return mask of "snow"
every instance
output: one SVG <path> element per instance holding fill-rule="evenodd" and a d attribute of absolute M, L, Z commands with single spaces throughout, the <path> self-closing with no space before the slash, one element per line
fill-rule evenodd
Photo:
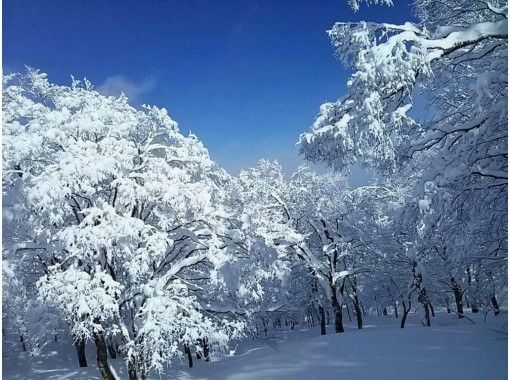
<path fill-rule="evenodd" d="M 126 364 L 142 378 L 222 379 L 381 378 L 496 379 L 506 377 L 506 315 L 484 317 L 506 305 L 507 291 L 507 92 L 507 13 L 503 0 L 472 6 L 465 0 L 414 0 L 418 24 L 338 23 L 328 32 L 338 57 L 352 71 L 344 98 L 323 105 L 309 132 L 300 135 L 300 150 L 308 160 L 347 170 L 354 164 L 375 169 L 381 175 L 372 186 L 350 190 L 342 173 L 316 172 L 303 166 L 288 177 L 277 162 L 263 160 L 234 177 L 216 165 L 196 135 L 183 136 L 164 108 L 129 106 L 127 96 L 106 97 L 93 90 L 90 82 L 73 80 L 71 87 L 51 84 L 46 75 L 34 69 L 5 78 L 3 116 L 4 220 L 3 317 L 5 378 L 22 379 L 98 378 L 92 341 L 88 343 L 90 368 L 78 369 L 71 337 L 95 340 L 97 348 L 118 346 L 123 358 L 109 360 L 115 374 L 126 379 Z M 363 331 L 355 328 L 341 305 L 350 304 L 358 313 L 398 307 L 412 312 L 404 331 L 394 317 L 366 317 Z M 304 328 L 310 321 L 325 320 L 327 315 L 344 334 L 319 335 L 318 328 Z M 430 321 L 429 310 L 453 303 L 452 294 L 462 319 L 444 312 Z M 185 351 L 213 358 L 212 364 L 195 359 L 195 368 L 187 369 Z M 389 4 L 392 0 L 349 0 L 354 10 L 361 4 Z M 22 342 L 31 353 L 20 352 Z M 471 315 L 469 307 L 482 311 Z"/>
<path fill-rule="evenodd" d="M 418 207 L 419 205 L 420 212 L 425 213 L 429 212 L 430 208 L 430 201 L 427 199 L 420 199 L 418 202 Z"/>
<path fill-rule="evenodd" d="M 460 320 L 453 315 L 442 312 L 433 318 L 431 328 L 422 327 L 418 314 L 411 314 L 405 329 L 399 329 L 399 320 L 392 316 L 380 317 L 366 317 L 364 330 L 356 330 L 354 323 L 348 324 L 345 334 L 334 334 L 329 328 L 327 336 L 320 336 L 318 327 L 310 329 L 303 328 L 292 331 L 273 331 L 266 340 L 246 340 L 238 342 L 235 355 L 215 359 L 210 364 L 194 359 L 194 367 L 190 369 L 184 363 L 165 372 L 161 379 L 199 380 L 204 379 L 246 380 L 251 379 L 331 379 L 335 378 L 356 379 L 457 379 L 506 379 L 507 369 L 507 313 L 495 317 L 489 314 L 484 324 L 482 314 L 468 314 L 475 324 L 466 319 Z M 4 342 L 4 359 L 3 378 L 8 380 L 23 379 L 29 380 L 78 379 L 99 379 L 99 373 L 95 365 L 93 345 L 87 347 L 89 367 L 78 369 L 74 350 L 69 342 L 52 342 L 43 348 L 41 356 L 28 359 L 19 352 L 19 343 Z M 125 378 L 125 367 L 122 359 L 110 360 L 121 378 Z M 149 379 L 159 379 L 153 375 Z"/>

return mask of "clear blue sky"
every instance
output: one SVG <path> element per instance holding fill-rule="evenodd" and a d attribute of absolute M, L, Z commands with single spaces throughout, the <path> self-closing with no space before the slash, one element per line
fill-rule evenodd
<path fill-rule="evenodd" d="M 287 170 L 293 170 L 300 161 L 295 144 L 300 133 L 308 129 L 323 102 L 335 100 L 344 94 L 347 73 L 335 58 L 326 31 L 337 21 L 355 21 L 360 20 L 399 22 L 411 19 L 411 9 L 404 0 L 395 2 L 395 7 L 363 6 L 360 12 L 352 13 L 345 0 L 323 1 L 137 1 L 3 0 L 3 68 L 8 71 L 21 71 L 26 64 L 47 72 L 51 81 L 62 84 L 69 83 L 71 74 L 78 78 L 86 77 L 105 93 L 115 93 L 122 89 L 138 104 L 147 103 L 166 108 L 184 132 L 192 130 L 203 140 L 217 162 L 233 172 L 254 163 L 261 157 L 278 159 Z"/>

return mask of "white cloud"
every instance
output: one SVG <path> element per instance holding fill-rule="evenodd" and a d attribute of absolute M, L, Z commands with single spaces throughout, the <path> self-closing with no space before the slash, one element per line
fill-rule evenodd
<path fill-rule="evenodd" d="M 131 101 L 136 101 L 138 96 L 149 91 L 153 89 L 155 85 L 155 79 L 147 79 L 140 83 L 136 83 L 128 79 L 122 75 L 115 75 L 107 77 L 103 83 L 96 87 L 96 90 L 105 95 L 120 95 L 122 91 Z"/>

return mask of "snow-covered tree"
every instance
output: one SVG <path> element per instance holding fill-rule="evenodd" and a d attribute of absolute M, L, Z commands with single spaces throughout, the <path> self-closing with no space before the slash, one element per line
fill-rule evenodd
<path fill-rule="evenodd" d="M 414 243 L 431 264 L 435 261 L 442 261 L 444 270 L 447 262 L 467 280 L 466 271 L 470 272 L 480 264 L 499 267 L 506 265 L 507 247 L 507 87 L 507 6 L 505 1 L 431 0 L 415 0 L 414 7 L 418 22 L 408 22 L 401 25 L 368 22 L 350 23 L 336 23 L 329 32 L 336 54 L 345 65 L 353 70 L 347 84 L 347 94 L 340 100 L 322 105 L 318 116 L 310 131 L 300 136 L 301 150 L 308 160 L 325 162 L 341 171 L 356 163 L 377 168 L 383 177 L 389 174 L 410 179 L 413 194 L 409 198 L 418 230 Z M 449 247 L 445 257 L 443 241 Z"/>
<path fill-rule="evenodd" d="M 308 279 L 302 282 L 307 285 L 300 290 L 300 294 L 311 295 L 311 305 L 316 305 L 320 320 L 324 326 L 324 311 L 330 311 L 334 314 L 336 332 L 343 332 L 343 309 L 351 304 L 356 315 L 358 327 L 362 329 L 362 317 L 361 290 L 363 286 L 364 276 L 374 272 L 373 259 L 374 252 L 382 248 L 376 245 L 382 238 L 383 232 L 389 223 L 386 209 L 395 210 L 402 199 L 399 189 L 391 189 L 381 186 L 371 186 L 350 190 L 343 175 L 333 173 L 319 174 L 304 167 L 300 168 L 287 179 L 277 163 L 262 160 L 259 165 L 241 173 L 241 180 L 244 184 L 246 194 L 253 193 L 254 200 L 252 214 L 256 214 L 261 234 L 281 247 L 282 260 L 287 260 L 292 263 L 293 272 L 290 276 L 297 275 Z"/>
<path fill-rule="evenodd" d="M 125 96 L 105 97 L 96 92 L 88 81 L 74 81 L 70 87 L 51 84 L 42 73 L 31 69 L 24 75 L 5 76 L 3 109 L 4 121 L 3 158 L 5 181 L 21 179 L 26 203 L 31 211 L 29 220 L 40 242 L 44 243 L 52 259 L 45 263 L 48 271 L 37 281 L 41 300 L 58 307 L 74 336 L 95 339 L 99 368 L 104 378 L 114 378 L 106 362 L 105 337 L 119 337 L 127 354 L 129 378 L 144 377 L 149 370 L 162 371 L 172 357 L 181 354 L 182 345 L 195 346 L 200 339 L 207 339 L 210 345 L 224 345 L 241 327 L 237 322 L 206 314 L 196 293 L 201 277 L 217 272 L 222 265 L 235 259 L 242 236 L 227 206 L 223 185 L 229 176 L 212 162 L 207 151 L 194 135 L 183 136 L 164 109 L 146 106 L 138 110 L 129 105 Z"/>

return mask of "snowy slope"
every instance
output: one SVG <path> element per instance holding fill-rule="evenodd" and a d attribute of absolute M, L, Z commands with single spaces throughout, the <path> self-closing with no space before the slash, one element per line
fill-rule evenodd
<path fill-rule="evenodd" d="M 196 362 L 191 370 L 184 365 L 173 367 L 162 379 L 226 379 L 230 380 L 261 379 L 373 379 L 488 379 L 495 380 L 507 378 L 507 314 L 496 317 L 489 316 L 484 324 L 482 315 L 475 316 L 476 326 L 464 318 L 461 322 L 451 315 L 443 314 L 433 318 L 433 328 L 422 327 L 417 316 L 412 317 L 407 327 L 402 331 L 398 326 L 397 320 L 391 317 L 373 317 L 368 320 L 363 331 L 359 331 L 350 325 L 344 334 L 331 334 L 321 337 L 317 329 L 305 329 L 294 331 L 276 331 L 273 338 L 265 342 L 247 341 L 239 343 L 236 355 L 219 359 L 211 363 Z M 4 379 L 99 379 L 99 374 L 95 368 L 93 347 L 88 347 L 89 368 L 78 369 L 73 349 L 70 344 L 52 343 L 45 348 L 42 356 L 28 360 L 22 357 L 12 358 L 19 355 L 19 347 L 4 346 Z M 124 372 L 122 359 L 111 360 L 119 375 Z M 158 380 L 159 375 L 150 377 Z"/>

